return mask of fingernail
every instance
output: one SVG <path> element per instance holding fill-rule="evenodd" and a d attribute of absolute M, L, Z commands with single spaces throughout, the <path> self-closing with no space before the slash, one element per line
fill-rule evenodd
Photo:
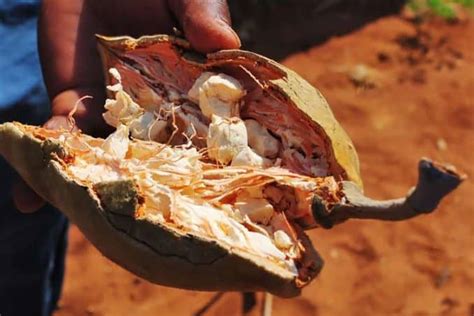
<path fill-rule="evenodd" d="M 227 23 L 227 22 L 223 20 L 219 20 L 219 22 L 218 23 L 230 33 L 234 39 L 234 43 L 237 43 L 237 48 L 236 46 L 235 48 L 233 44 L 232 47 L 227 47 L 227 49 L 233 49 L 240 48 L 241 46 L 241 42 L 240 38 L 236 32 L 232 27 L 232 26 Z"/>
<path fill-rule="evenodd" d="M 227 25 L 228 28 L 233 35 L 238 44 L 238 48 L 240 48 L 242 44 L 240 38 L 237 33 L 231 26 Z"/>

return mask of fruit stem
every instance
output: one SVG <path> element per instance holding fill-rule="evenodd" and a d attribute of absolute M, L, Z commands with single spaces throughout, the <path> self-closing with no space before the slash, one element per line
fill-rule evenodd
<path fill-rule="evenodd" d="M 312 212 L 315 219 L 322 227 L 329 228 L 350 218 L 369 219 L 374 219 L 390 221 L 396 221 L 408 219 L 423 214 L 432 212 L 438 205 L 442 198 L 455 189 L 466 177 L 457 173 L 452 166 L 438 164 L 423 157 L 420 161 L 418 167 L 419 176 L 417 185 L 409 191 L 406 197 L 396 199 L 379 201 L 371 199 L 365 196 L 355 184 L 347 181 L 343 182 L 343 192 L 345 196 L 344 203 L 337 204 L 330 207 L 327 206 L 323 199 L 317 196 L 313 197 L 312 208 Z"/>

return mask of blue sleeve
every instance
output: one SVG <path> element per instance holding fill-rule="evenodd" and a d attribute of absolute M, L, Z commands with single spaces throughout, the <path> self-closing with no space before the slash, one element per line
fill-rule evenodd
<path fill-rule="evenodd" d="M 0 103 L 0 114 L 7 110 L 14 111 L 17 105 L 24 107 L 35 108 L 34 111 L 43 112 L 48 108 L 48 100 L 43 83 L 37 49 L 37 20 L 40 4 L 40 0 L 0 0 Z"/>

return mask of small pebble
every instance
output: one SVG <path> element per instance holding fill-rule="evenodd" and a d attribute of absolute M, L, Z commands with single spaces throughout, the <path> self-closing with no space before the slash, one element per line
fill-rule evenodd
<path fill-rule="evenodd" d="M 441 151 L 446 151 L 447 149 L 447 142 L 442 138 L 438 138 L 436 142 L 437 149 Z"/>

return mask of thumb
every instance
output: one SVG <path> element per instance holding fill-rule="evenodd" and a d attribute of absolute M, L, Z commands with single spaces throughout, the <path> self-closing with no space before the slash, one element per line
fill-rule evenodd
<path fill-rule="evenodd" d="M 186 37 L 190 42 L 193 48 L 200 52 L 205 53 L 216 51 L 222 49 L 235 49 L 240 47 L 241 43 L 239 37 L 230 25 L 230 15 L 226 0 L 168 0 L 169 6 L 172 11 L 178 20 L 183 30 Z"/>

